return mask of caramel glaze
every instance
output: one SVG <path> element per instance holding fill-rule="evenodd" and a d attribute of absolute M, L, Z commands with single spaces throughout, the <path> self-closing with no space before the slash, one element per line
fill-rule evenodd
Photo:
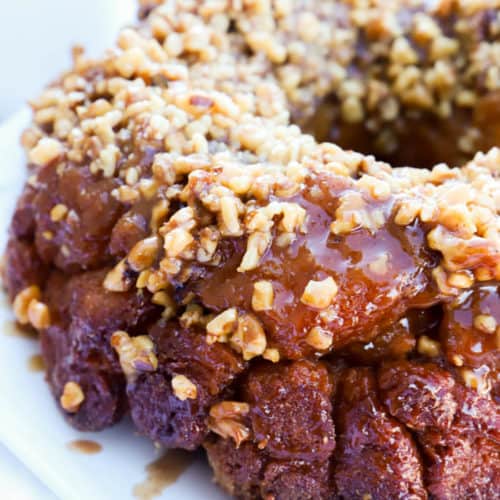
<path fill-rule="evenodd" d="M 147 465 L 146 469 L 147 475 L 145 481 L 135 486 L 133 490 L 134 496 L 139 500 L 150 500 L 162 494 L 165 488 L 174 483 L 190 465 L 193 460 L 193 454 L 180 450 L 169 450 L 164 455 Z"/>
<path fill-rule="evenodd" d="M 417 447 L 409 431 L 396 420 L 390 416 L 379 399 L 376 378 L 371 368 L 352 368 L 347 370 L 341 384 L 339 402 L 336 413 L 336 429 L 339 436 L 335 456 L 336 460 L 335 481 L 339 498 L 359 498 L 359 493 L 370 492 L 369 498 L 384 498 L 388 491 L 398 491 L 401 498 L 427 498 L 423 478 L 423 469 Z M 384 434 L 391 439 L 381 438 Z"/>
<path fill-rule="evenodd" d="M 344 148 L 375 155 L 379 159 L 387 162 L 394 166 L 413 166 L 429 168 L 443 161 L 452 166 L 461 166 L 471 159 L 476 151 L 486 151 L 500 144 L 500 90 L 480 97 L 473 110 L 455 110 L 453 120 L 440 118 L 432 113 L 421 112 L 416 116 L 402 114 L 391 127 L 391 131 L 397 141 L 392 148 L 380 143 L 377 139 L 382 129 L 378 127 L 375 132 L 368 130 L 364 123 L 350 124 L 343 121 L 339 114 L 339 105 L 334 98 L 328 97 L 319 108 L 313 119 L 304 127 L 318 139 L 335 143 Z M 463 136 L 470 128 L 475 128 L 478 134 L 474 141 L 474 149 L 469 152 L 460 149 L 456 139 Z"/>
<path fill-rule="evenodd" d="M 407 356 L 411 356 L 415 349 L 418 337 L 424 335 L 433 338 L 437 336 L 442 314 L 442 306 L 437 306 L 427 309 L 417 309 L 409 310 L 402 318 L 380 332 L 380 334 L 368 342 L 354 342 L 334 354 L 347 360 L 348 364 L 363 365 L 376 365 L 387 360 L 403 359 Z"/>
<path fill-rule="evenodd" d="M 245 248 L 243 242 L 237 239 L 225 243 L 223 263 L 218 267 L 200 271 L 204 279 L 197 280 L 195 292 L 207 308 L 217 311 L 234 306 L 251 312 L 251 300 L 254 282 L 263 279 L 273 282 L 275 299 L 272 311 L 260 313 L 259 319 L 264 323 L 269 346 L 278 348 L 283 357 L 297 359 L 315 353 L 304 340 L 310 329 L 317 325 L 323 326 L 333 334 L 333 350 L 355 341 L 367 341 L 377 335 L 385 327 L 395 322 L 410 308 L 427 307 L 437 300 L 437 295 L 430 285 L 430 271 L 435 265 L 434 255 L 426 249 L 424 230 L 417 224 L 402 228 L 390 222 L 373 234 L 362 228 L 346 236 L 334 236 L 330 230 L 330 223 L 342 193 L 340 187 L 325 179 L 320 190 L 312 189 L 304 195 L 290 199 L 305 208 L 310 216 L 307 226 L 307 234 L 301 235 L 289 247 L 281 248 L 274 244 L 262 259 L 258 269 L 245 273 L 236 271 Z M 320 280 L 332 275 L 338 286 L 338 294 L 334 303 L 328 311 L 315 310 L 301 303 L 300 298 L 308 280 Z M 390 212 L 392 200 L 372 208 Z"/>
<path fill-rule="evenodd" d="M 2 331 L 5 335 L 10 336 L 24 338 L 30 340 L 37 340 L 38 336 L 37 332 L 33 328 L 21 325 L 13 321 L 5 321 L 2 326 Z"/>
<path fill-rule="evenodd" d="M 471 369 L 474 373 L 485 385 L 479 388 L 487 392 L 491 391 L 492 395 L 500 402 L 500 360 L 499 331 L 498 326 L 494 332 L 481 331 L 474 323 L 474 319 L 480 315 L 489 315 L 495 319 L 496 325 L 500 324 L 500 303 L 499 298 L 500 286 L 496 283 L 486 283 L 465 293 L 456 300 L 445 307 L 445 313 L 440 332 L 443 346 L 447 360 L 454 365 Z"/>
<path fill-rule="evenodd" d="M 82 440 L 75 440 L 68 443 L 68 447 L 72 450 L 77 451 L 84 454 L 90 455 L 99 453 L 102 449 L 102 445 L 94 441 L 90 440 L 86 440 L 80 439 Z"/>
<path fill-rule="evenodd" d="M 33 372 L 41 372 L 45 371 L 45 364 L 43 358 L 40 354 L 35 354 L 28 359 L 28 369 Z"/>

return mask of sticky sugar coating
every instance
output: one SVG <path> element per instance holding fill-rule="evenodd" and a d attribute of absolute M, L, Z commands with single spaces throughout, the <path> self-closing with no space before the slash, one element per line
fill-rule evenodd
<path fill-rule="evenodd" d="M 404 151 L 405 127 L 443 119 L 435 129 L 455 123 L 464 102 L 494 100 L 498 17 L 493 3 L 440 2 L 433 7 L 416 1 L 367 6 L 360 2 L 213 2 L 167 1 L 155 6 L 145 1 L 140 24 L 120 32 L 117 47 L 93 61 L 76 49 L 73 67 L 33 102 L 34 122 L 22 137 L 31 172 L 13 218 L 6 256 L 5 281 L 18 320 L 39 330 L 51 390 L 71 424 L 82 430 L 104 429 L 129 412 L 138 430 L 163 446 L 190 449 L 205 446 L 217 479 L 231 494 L 246 497 L 299 498 L 425 496 L 498 496 L 498 440 L 495 434 L 498 391 L 499 163 L 495 124 L 489 117 L 476 151 L 445 152 L 450 164 L 465 161 L 461 169 L 439 164 L 430 169 L 398 168 L 322 139 L 362 127 L 393 134 Z M 448 428 L 431 422 L 416 430 L 412 406 L 425 417 L 439 419 L 441 405 L 450 412 Z M 372 70 L 386 88 L 382 101 L 373 100 L 365 85 Z M 428 87 L 441 71 L 456 78 L 451 87 Z M 489 423 L 474 417 L 463 415 L 475 408 L 487 408 Z M 419 76 L 403 89 L 397 82 L 418 70 Z M 392 120 L 380 116 L 392 107 L 398 109 Z M 420 392 L 408 385 L 419 372 Z M 432 95 L 432 106 L 422 102 L 427 92 Z M 453 470 L 441 469 L 447 460 L 455 464 Z M 470 121 L 460 121 L 466 130 L 474 130 Z M 466 456 L 470 469 L 459 468 Z M 356 130 L 355 147 L 363 145 Z M 447 137 L 461 138 L 454 129 Z"/>

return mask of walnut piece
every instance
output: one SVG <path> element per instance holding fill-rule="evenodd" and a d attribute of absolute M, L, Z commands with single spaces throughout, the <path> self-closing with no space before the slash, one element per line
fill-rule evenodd
<path fill-rule="evenodd" d="M 222 342 L 226 342 L 229 334 L 233 331 L 236 326 L 238 317 L 238 313 L 236 308 L 230 308 L 218 315 L 208 323 L 206 327 L 207 335 L 207 342 L 211 344 L 217 341 Z"/>
<path fill-rule="evenodd" d="M 422 335 L 418 340 L 417 347 L 417 351 L 421 354 L 430 357 L 436 357 L 440 355 L 441 351 L 439 342 L 433 340 L 426 335 Z"/>
<path fill-rule="evenodd" d="M 274 348 L 267 348 L 262 355 L 263 358 L 274 363 L 278 363 L 279 362 L 281 357 L 278 349 Z"/>
<path fill-rule="evenodd" d="M 23 325 L 29 324 L 29 319 L 28 312 L 30 303 L 34 300 L 39 300 L 41 296 L 41 292 L 39 286 L 33 285 L 24 289 L 16 295 L 13 303 L 13 307 L 14 313 L 18 322 Z"/>
<path fill-rule="evenodd" d="M 306 342 L 315 349 L 320 351 L 329 349 L 333 342 L 333 337 L 331 333 L 323 328 L 315 325 L 309 332 L 306 338 Z"/>
<path fill-rule="evenodd" d="M 158 254 L 159 246 L 159 239 L 156 235 L 137 242 L 127 256 L 127 260 L 131 268 L 135 271 L 140 272 L 152 266 Z"/>
<path fill-rule="evenodd" d="M 20 324 L 25 325 L 31 324 L 35 328 L 39 330 L 47 328 L 50 326 L 50 312 L 47 305 L 40 301 L 41 294 L 40 287 L 33 285 L 24 289 L 16 295 L 13 304 L 13 309 L 17 320 Z"/>
<path fill-rule="evenodd" d="M 175 395 L 179 400 L 184 401 L 187 399 L 196 399 L 197 395 L 197 386 L 187 377 L 183 375 L 175 375 L 172 379 L 171 384 Z"/>
<path fill-rule="evenodd" d="M 63 150 L 62 144 L 58 140 L 50 138 L 45 137 L 40 139 L 38 143 L 29 153 L 29 162 L 39 165 L 45 165 L 56 159 L 56 158 L 62 154 Z"/>
<path fill-rule="evenodd" d="M 325 309 L 330 305 L 337 294 L 338 290 L 337 284 L 331 276 L 325 279 L 320 281 L 311 280 L 308 282 L 301 298 L 301 302 L 311 307 L 318 309 Z"/>
<path fill-rule="evenodd" d="M 244 360 L 248 361 L 253 358 L 261 355 L 265 352 L 267 344 L 266 336 L 263 328 L 258 319 L 254 315 L 246 314 L 238 317 L 238 324 L 236 332 L 230 337 L 230 346 L 238 352 L 242 353 Z"/>
<path fill-rule="evenodd" d="M 65 384 L 60 400 L 61 407 L 66 411 L 70 413 L 76 413 L 79 409 L 85 398 L 84 392 L 79 384 L 73 381 L 70 381 Z"/>
<path fill-rule="evenodd" d="M 479 330 L 486 333 L 491 334 L 495 333 L 497 326 L 497 322 L 495 318 L 491 315 L 487 314 L 480 314 L 474 317 L 474 327 Z"/>
<path fill-rule="evenodd" d="M 254 282 L 254 288 L 252 298 L 252 307 L 254 311 L 263 311 L 272 310 L 274 299 L 274 293 L 273 286 L 272 282 L 264 280 Z"/>
<path fill-rule="evenodd" d="M 130 337 L 125 331 L 115 331 L 111 337 L 111 344 L 117 353 L 123 371 L 128 380 L 132 380 L 141 372 L 152 372 L 156 370 L 158 366 L 158 361 L 154 351 L 154 345 L 150 337 L 143 335 L 134 337 Z"/>
<path fill-rule="evenodd" d="M 35 328 L 39 330 L 48 328 L 50 325 L 50 314 L 49 309 L 47 305 L 37 300 L 32 300 L 28 307 L 28 315 L 29 323 Z"/>
<path fill-rule="evenodd" d="M 64 219 L 67 213 L 68 213 L 68 209 L 66 205 L 62 204 L 57 204 L 51 209 L 50 213 L 50 217 L 53 222 L 58 222 Z"/>
<path fill-rule="evenodd" d="M 232 438 L 235 442 L 237 447 L 250 438 L 250 429 L 242 423 L 244 418 L 249 412 L 250 408 L 247 403 L 228 401 L 224 401 L 211 407 L 209 414 L 208 427 L 211 431 L 226 439 Z"/>
<path fill-rule="evenodd" d="M 132 283 L 131 279 L 127 275 L 127 266 L 126 261 L 127 260 L 123 259 L 110 271 L 107 274 L 104 280 L 103 285 L 106 290 L 113 292 L 124 292 L 130 289 Z"/>

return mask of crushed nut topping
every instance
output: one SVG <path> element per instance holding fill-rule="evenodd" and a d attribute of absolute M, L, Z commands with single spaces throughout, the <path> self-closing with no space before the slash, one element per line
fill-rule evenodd
<path fill-rule="evenodd" d="M 277 363 L 280 361 L 281 357 L 278 349 L 274 348 L 267 348 L 262 355 L 263 358 L 273 363 Z"/>
<path fill-rule="evenodd" d="M 463 368 L 461 372 L 462 377 L 466 386 L 471 388 L 475 390 L 480 394 L 485 395 L 489 392 L 489 382 L 487 378 L 474 370 Z"/>
<path fill-rule="evenodd" d="M 158 364 L 158 360 L 154 351 L 155 347 L 150 337 L 143 335 L 134 337 L 130 337 L 125 331 L 117 331 L 112 334 L 110 342 L 112 346 L 118 354 L 120 364 L 124 373 L 129 380 L 133 380 L 140 372 L 151 372 L 156 371 Z"/>
<path fill-rule="evenodd" d="M 41 297 L 41 292 L 39 287 L 34 285 L 24 289 L 16 295 L 13 304 L 13 309 L 17 320 L 20 324 L 25 325 L 29 324 L 38 330 L 45 329 L 50 326 L 50 312 L 48 306 L 39 300 Z"/>
<path fill-rule="evenodd" d="M 170 294 L 163 290 L 153 293 L 152 303 L 164 307 L 163 313 L 162 314 L 162 318 L 169 319 L 175 315 L 177 309 L 177 305 L 173 298 L 172 298 Z"/>
<path fill-rule="evenodd" d="M 85 398 L 84 392 L 79 384 L 73 381 L 70 381 L 65 384 L 60 400 L 61 407 L 66 411 L 70 413 L 76 413 L 79 409 Z"/>
<path fill-rule="evenodd" d="M 231 308 L 218 315 L 209 322 L 206 327 L 207 335 L 207 343 L 222 342 L 227 342 L 229 334 L 233 332 L 237 325 L 238 317 L 238 312 L 236 308 Z"/>
<path fill-rule="evenodd" d="M 211 407 L 209 415 L 208 426 L 210 430 L 225 439 L 232 438 L 238 447 L 245 441 L 250 438 L 250 430 L 244 424 L 243 420 L 250 410 L 249 404 L 245 403 L 229 401 L 224 401 Z"/>
<path fill-rule="evenodd" d="M 13 304 L 13 308 L 16 318 L 19 323 L 24 325 L 29 324 L 30 320 L 28 312 L 29 312 L 29 308 L 32 301 L 38 301 L 41 296 L 41 292 L 39 286 L 34 285 L 24 289 L 16 295 Z"/>
<path fill-rule="evenodd" d="M 52 138 L 42 137 L 39 141 L 29 152 L 28 156 L 30 161 L 31 162 L 38 165 L 44 165 L 48 164 L 52 161 L 59 157 L 63 153 L 63 148 L 62 144 L 58 141 Z"/>
<path fill-rule="evenodd" d="M 53 222 L 58 222 L 64 219 L 67 213 L 68 213 L 68 209 L 66 205 L 62 204 L 57 204 L 52 208 L 50 213 L 50 217 Z"/>
<path fill-rule="evenodd" d="M 311 307 L 319 309 L 324 309 L 331 305 L 332 302 L 337 295 L 338 289 L 336 282 L 331 276 L 321 281 L 310 280 L 306 286 L 301 298 L 301 302 Z"/>
<path fill-rule="evenodd" d="M 487 314 L 480 314 L 474 317 L 474 327 L 479 330 L 486 333 L 491 334 L 495 333 L 497 329 L 497 322 L 495 318 L 491 315 Z"/>
<path fill-rule="evenodd" d="M 103 283 L 104 288 L 109 291 L 114 292 L 123 292 L 129 290 L 132 285 L 132 281 L 127 274 L 127 264 L 125 259 L 123 259 L 107 274 Z"/>
<path fill-rule="evenodd" d="M 417 344 L 417 349 L 420 354 L 430 357 L 436 357 L 440 355 L 441 352 L 440 343 L 432 339 L 425 335 L 419 337 Z"/>
<path fill-rule="evenodd" d="M 100 59 L 88 59 L 82 51 L 75 51 L 74 68 L 33 102 L 36 122 L 22 137 L 31 162 L 42 166 L 54 161 L 81 163 L 89 156 L 92 175 L 121 180 L 109 194 L 126 206 L 155 201 L 149 222 L 150 233 L 105 279 L 105 288 L 119 293 L 133 286 L 127 271 L 141 272 L 136 285 L 154 292 L 165 289 L 171 280 L 187 280 L 193 264 L 217 266 L 221 258 L 219 250 L 223 239 L 242 238 L 247 248 L 237 269 L 244 274 L 258 268 L 272 245 L 284 248 L 308 231 L 309 207 L 292 200 L 326 176 L 346 184 L 330 222 L 332 234 L 341 237 L 363 228 L 374 234 L 393 219 L 400 227 L 424 221 L 430 247 L 442 255 L 436 282 L 446 295 L 471 287 L 475 279 L 498 276 L 497 179 L 499 149 L 477 154 L 462 170 L 439 165 L 431 171 L 389 168 L 386 164 L 331 144 L 321 143 L 299 129 L 314 117 L 319 102 L 332 93 L 338 98 L 340 112 L 348 123 L 370 123 L 384 148 L 398 148 L 397 122 L 405 113 L 429 113 L 448 118 L 459 108 L 469 109 L 485 95 L 500 88 L 497 42 L 469 43 L 477 27 L 461 18 L 463 12 L 476 12 L 486 7 L 468 9 L 463 1 L 444 10 L 453 12 L 453 23 L 444 30 L 427 5 L 414 15 L 415 23 L 401 23 L 397 15 L 398 4 L 386 5 L 382 18 L 374 23 L 372 9 L 361 3 L 345 20 L 334 3 L 321 2 L 321 16 L 311 15 L 315 8 L 303 10 L 302 3 L 278 2 L 276 6 L 247 9 L 234 2 L 224 8 L 176 1 L 173 13 L 160 2 L 138 26 L 121 31 L 117 48 Z M 378 41 L 365 47 L 376 52 L 368 64 L 357 56 L 356 48 L 368 38 Z M 151 159 L 152 178 L 146 177 L 137 160 L 144 151 L 157 151 Z M 474 150 L 477 132 L 472 126 L 468 135 L 456 138 L 462 149 Z M 371 265 L 372 272 L 382 274 L 388 264 L 382 257 Z M 50 214 L 55 222 L 69 215 L 57 205 Z M 190 29 L 184 33 L 184 15 L 190 18 Z M 247 47 L 259 57 L 248 57 L 241 47 Z M 496 28 L 496 19 L 486 19 L 489 29 Z M 234 24 L 237 30 L 216 29 Z M 360 70 L 354 73 L 347 70 L 353 65 Z M 254 311 L 260 312 L 257 297 Z M 484 265 L 476 264 L 483 255 Z"/>
<path fill-rule="evenodd" d="M 32 326 L 38 330 L 45 329 L 50 326 L 50 313 L 49 309 L 47 305 L 37 300 L 31 300 L 28 307 L 28 318 L 29 322 Z"/>
<path fill-rule="evenodd" d="M 273 284 L 269 281 L 262 280 L 255 283 L 254 284 L 252 299 L 252 307 L 254 311 L 263 311 L 272 310 L 274 299 L 274 295 Z"/>
<path fill-rule="evenodd" d="M 171 383 L 175 396 L 182 401 L 184 401 L 187 399 L 196 399 L 197 395 L 197 388 L 195 384 L 187 377 L 183 375 L 175 375 L 172 379 Z"/>
<path fill-rule="evenodd" d="M 311 328 L 306 338 L 306 341 L 310 346 L 319 351 L 326 350 L 330 348 L 333 342 L 333 337 L 331 333 L 324 329 L 318 326 Z"/>
<path fill-rule="evenodd" d="M 458 367 L 462 367 L 464 365 L 464 361 L 462 356 L 458 355 L 453 355 L 452 357 L 452 361 L 454 365 Z"/>
<path fill-rule="evenodd" d="M 238 317 L 238 324 L 235 333 L 230 337 L 230 346 L 237 351 L 242 353 L 244 360 L 249 360 L 264 353 L 266 349 L 267 343 L 265 332 L 261 324 L 257 318 L 249 313 Z"/>
<path fill-rule="evenodd" d="M 127 260 L 131 268 L 135 271 L 139 272 L 151 267 L 153 264 L 158 254 L 159 248 L 159 240 L 157 236 L 153 236 L 136 243 L 127 256 Z"/>

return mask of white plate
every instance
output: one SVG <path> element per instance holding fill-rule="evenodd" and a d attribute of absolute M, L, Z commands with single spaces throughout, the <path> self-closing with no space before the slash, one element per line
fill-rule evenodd
<path fill-rule="evenodd" d="M 7 334 L 13 329 L 12 315 L 4 295 L 0 291 L 0 440 L 45 483 L 62 500 L 120 500 L 133 499 L 133 488 L 146 480 L 146 466 L 160 456 L 149 440 L 135 435 L 131 423 L 126 421 L 101 433 L 79 433 L 68 426 L 56 407 L 41 373 L 33 372 L 28 369 L 28 359 L 39 351 L 36 341 Z M 20 134 L 30 119 L 30 111 L 24 110 L 0 127 L 0 252 L 3 252 L 11 213 L 25 177 L 24 156 L 19 143 Z M 158 498 L 187 500 L 201 498 L 209 500 L 226 498 L 211 480 L 212 474 L 200 454 L 174 484 L 166 488 Z M 102 445 L 102 451 L 94 455 L 87 455 L 68 449 L 68 443 L 77 439 L 94 440 Z"/>

